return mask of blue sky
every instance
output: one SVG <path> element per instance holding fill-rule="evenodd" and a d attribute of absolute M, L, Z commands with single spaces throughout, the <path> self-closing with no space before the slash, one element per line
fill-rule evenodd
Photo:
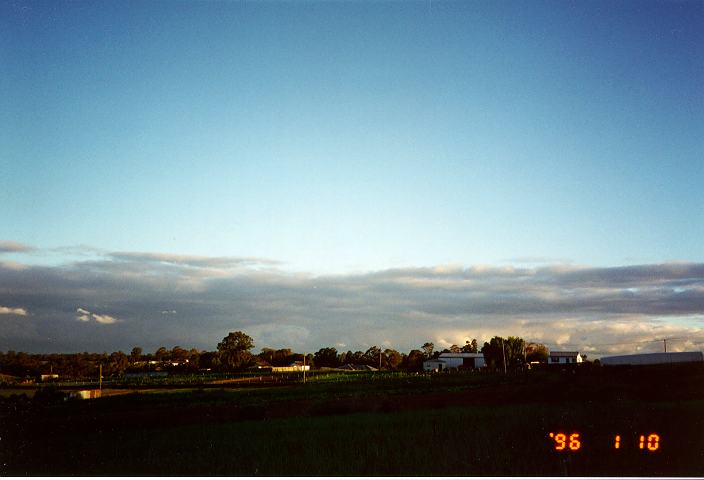
<path fill-rule="evenodd" d="M 704 262 L 704 2 L 218 2 L 170 1 L 166 2 L 4 2 L 0 8 L 0 239 L 30 246 L 31 251 L 6 248 L 2 258 L 25 265 L 60 265 L 116 252 L 155 252 L 160 254 L 267 259 L 289 273 L 352 275 L 415 267 L 573 264 L 587 268 Z"/>

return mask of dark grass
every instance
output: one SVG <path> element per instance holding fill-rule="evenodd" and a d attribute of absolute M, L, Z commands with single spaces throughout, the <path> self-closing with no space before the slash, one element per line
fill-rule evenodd
<path fill-rule="evenodd" d="M 287 388 L 216 390 L 134 395 L 39 407 L 31 405 L 2 420 L 13 419 L 17 427 L 0 434 L 0 474 L 9 475 L 110 475 L 425 476 L 543 475 L 694 476 L 704 475 L 704 403 L 702 371 L 619 371 L 583 373 L 542 372 L 538 375 L 433 377 L 429 379 L 356 378 L 349 382 L 321 382 Z M 455 394 L 472 398 L 476 395 L 490 395 L 480 405 L 423 405 L 405 410 L 403 403 L 423 398 L 454 398 Z M 555 452 L 547 435 L 551 431 L 580 432 L 583 447 L 577 453 Z M 654 432 L 662 436 L 661 448 L 655 453 L 637 449 L 637 436 Z M 232 405 L 249 414 L 225 421 L 209 418 L 208 413 Z M 167 413 L 159 422 L 124 423 L 109 417 L 117 411 L 124 420 L 146 413 L 145 419 Z M 180 422 L 185 411 L 203 415 L 202 421 Z M 614 434 L 622 435 L 622 449 L 616 452 L 612 447 Z M 283 411 L 290 406 L 286 419 L 268 415 L 274 408 Z M 510 403 L 500 396 L 511 395 Z"/>
<path fill-rule="evenodd" d="M 653 405 L 634 416 L 634 405 L 627 402 L 619 405 L 566 405 L 556 408 L 540 405 L 462 408 L 320 417 L 302 417 L 273 420 L 128 430 L 97 430 L 93 433 L 47 437 L 38 441 L 27 464 L 18 463 L 7 470 L 8 474 L 59 475 L 309 475 L 371 475 L 375 476 L 416 475 L 700 475 L 704 470 L 704 443 L 701 438 L 703 402 Z M 611 449 L 611 434 L 619 433 L 625 438 L 656 431 L 663 437 L 661 451 L 654 453 L 625 448 L 618 452 Z M 564 425 L 569 425 L 568 431 L 580 431 L 584 448 L 576 453 L 560 453 L 553 451 L 547 433 Z"/>

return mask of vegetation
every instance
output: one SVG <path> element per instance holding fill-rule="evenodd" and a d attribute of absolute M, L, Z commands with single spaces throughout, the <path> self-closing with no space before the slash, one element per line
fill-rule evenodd
<path fill-rule="evenodd" d="M 704 425 L 703 370 L 656 368 L 640 370 L 579 369 L 577 373 L 556 371 L 470 375 L 417 375 L 399 372 L 321 375 L 311 383 L 272 388 L 199 390 L 136 394 L 84 402 L 58 401 L 48 389 L 37 401 L 14 399 L 0 402 L 0 434 L 5 446 L 0 451 L 0 475 L 293 475 L 414 476 L 569 475 L 668 476 L 701 474 L 702 429 Z M 628 438 L 640 432 L 657 432 L 663 439 L 661 451 L 655 454 L 629 447 L 617 452 L 611 447 L 615 433 Z M 580 431 L 584 449 L 575 453 L 555 451 L 548 431 Z"/>
<path fill-rule="evenodd" d="M 335 368 L 347 365 L 364 365 L 386 371 L 420 372 L 424 360 L 438 357 L 441 353 L 450 352 L 456 353 L 463 352 L 477 353 L 477 339 L 467 340 L 463 348 L 455 345 L 443 350 L 435 350 L 434 343 L 428 342 L 406 354 L 391 348 L 382 349 L 378 346 L 371 346 L 365 351 L 338 352 L 335 347 L 325 347 L 305 356 L 288 348 L 274 349 L 264 347 L 258 355 L 253 355 L 254 340 L 244 332 L 236 331 L 228 334 L 217 346 L 216 351 L 201 351 L 194 348 L 188 350 L 177 345 L 170 349 L 163 346 L 158 348 L 152 353 L 144 353 L 142 347 L 134 346 L 128 355 L 121 351 L 109 353 L 33 354 L 10 351 L 6 353 L 0 352 L 0 373 L 5 375 L 0 382 L 10 384 L 48 374 L 58 374 L 60 382 L 88 380 L 97 380 L 102 367 L 103 378 L 107 381 L 121 378 L 125 375 L 158 371 L 178 375 L 192 375 L 200 373 L 243 371 L 252 366 L 288 366 L 296 362 L 304 362 L 314 368 Z M 509 352 L 508 369 L 519 368 L 523 363 L 515 361 L 513 351 L 520 348 L 520 343 L 513 345 L 514 340 L 523 341 L 510 336 L 506 341 Z M 503 363 L 492 356 L 494 351 L 488 348 L 487 353 L 493 367 L 499 366 L 503 367 Z"/>
<path fill-rule="evenodd" d="M 237 370 L 250 365 L 252 360 L 252 355 L 250 351 L 254 346 L 253 339 L 241 331 L 231 332 L 217 345 L 217 349 L 220 355 L 220 362 L 226 369 L 233 370 Z"/>

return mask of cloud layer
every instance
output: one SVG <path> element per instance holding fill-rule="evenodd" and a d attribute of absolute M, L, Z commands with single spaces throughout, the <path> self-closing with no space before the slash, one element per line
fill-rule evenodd
<path fill-rule="evenodd" d="M 0 350 L 63 351 L 110 351 L 139 345 L 148 350 L 163 346 L 183 345 L 211 349 L 230 331 L 242 329 L 254 337 L 257 347 L 291 347 L 302 351 L 340 345 L 363 350 L 372 345 L 389 345 L 405 352 L 429 340 L 441 347 L 475 337 L 483 341 L 494 335 L 520 335 L 529 340 L 543 342 L 555 348 L 577 348 L 596 356 L 608 353 L 655 350 L 661 347 L 656 338 L 672 338 L 668 349 L 702 349 L 704 331 L 704 263 L 676 263 L 599 268 L 557 265 L 532 268 L 484 266 L 444 266 L 393 269 L 352 275 L 318 276 L 289 273 L 276 268 L 277 262 L 264 259 L 195 256 L 137 252 L 113 252 L 92 260 L 58 266 L 0 265 L 0 290 L 3 305 L 22 305 L 17 311 L 33 312 L 20 323 L 16 313 L 0 318 Z"/>
<path fill-rule="evenodd" d="M 0 253 L 26 253 L 35 250 L 34 247 L 24 244 L 12 241 L 4 241 L 0 240 Z"/>

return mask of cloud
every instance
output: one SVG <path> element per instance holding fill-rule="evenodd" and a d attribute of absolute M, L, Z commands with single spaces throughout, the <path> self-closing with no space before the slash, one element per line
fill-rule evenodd
<path fill-rule="evenodd" d="M 35 248 L 31 246 L 24 244 L 12 241 L 4 241 L 0 240 L 0 253 L 24 253 L 33 251 Z"/>
<path fill-rule="evenodd" d="M 163 253 L 135 252 L 111 252 L 109 257 L 117 261 L 143 263 L 156 263 L 177 265 L 196 268 L 229 268 L 245 266 L 262 265 L 274 265 L 280 263 L 275 261 L 267 259 L 248 257 L 213 257 L 190 255 L 183 255 Z"/>
<path fill-rule="evenodd" d="M 568 264 L 572 263 L 572 260 L 565 258 L 557 258 L 537 256 L 526 256 L 524 257 L 516 257 L 504 259 L 501 263 L 520 264 Z"/>
<path fill-rule="evenodd" d="M 25 308 L 13 308 L 2 306 L 0 306 L 0 315 L 8 315 L 27 316 L 28 314 Z"/>
<path fill-rule="evenodd" d="M 113 324 L 117 322 L 117 319 L 111 316 L 92 313 L 89 311 L 79 307 L 75 310 L 77 314 L 76 319 L 83 322 L 88 322 L 92 320 L 98 323 L 103 324 Z"/>
<path fill-rule="evenodd" d="M 671 348 L 694 346 L 704 335 L 704 263 L 674 263 L 603 268 L 560 265 L 535 267 L 482 265 L 465 267 L 459 265 L 399 268 L 360 274 L 317 276 L 260 268 L 261 264 L 232 257 L 197 257 L 185 255 L 130 253 L 56 266 L 27 265 L 16 269 L 0 263 L 0 291 L 6 304 L 21 305 L 33 314 L 23 322 L 31 324 L 41 335 L 20 334 L 21 324 L 13 330 L 0 330 L 0 350 L 30 348 L 43 351 L 128 350 L 137 344 L 148 350 L 162 346 L 183 345 L 212 350 L 229 331 L 242 330 L 254 337 L 257 347 L 291 348 L 309 351 L 336 345 L 355 350 L 383 344 L 406 352 L 426 342 L 463 345 L 466 339 L 488 340 L 493 335 L 517 335 L 558 348 L 588 349 L 591 355 L 659 347 L 651 340 L 665 336 L 685 339 Z M 100 325 L 120 322 L 120 329 L 104 329 Z M 84 323 L 84 328 L 75 329 L 76 319 Z M 100 306 L 90 309 L 76 305 Z"/>

